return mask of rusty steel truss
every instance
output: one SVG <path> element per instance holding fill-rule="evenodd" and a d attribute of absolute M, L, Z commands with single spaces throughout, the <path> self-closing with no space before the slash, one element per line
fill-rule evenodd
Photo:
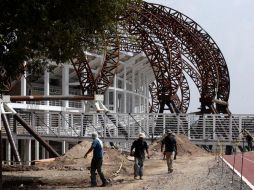
<path fill-rule="evenodd" d="M 85 59 L 73 63 L 79 77 L 82 87 L 83 93 L 94 94 L 96 93 L 103 94 L 112 82 L 117 69 L 120 51 L 137 53 L 144 52 L 153 70 L 156 80 L 149 86 L 152 99 L 150 107 L 150 112 L 163 112 L 168 109 L 173 113 L 184 113 L 188 110 L 190 99 L 190 88 L 186 76 L 190 77 L 200 93 L 200 113 L 230 113 L 228 107 L 228 103 L 230 87 L 230 81 L 228 69 L 224 58 L 220 50 L 214 41 L 208 33 L 194 21 L 185 15 L 171 8 L 156 4 L 144 2 L 140 6 L 132 5 L 119 19 L 119 29 L 117 34 L 112 35 L 109 40 L 110 44 L 106 52 L 102 69 L 96 77 L 93 75 L 88 63 Z"/>
<path fill-rule="evenodd" d="M 151 97 L 150 112 L 163 112 L 168 109 L 173 113 L 186 113 L 188 109 L 190 101 L 190 78 L 196 86 L 200 95 L 200 113 L 230 113 L 228 107 L 228 103 L 230 88 L 230 81 L 228 69 L 224 58 L 219 48 L 209 34 L 200 26 L 194 21 L 185 15 L 171 8 L 156 4 L 144 2 L 139 5 L 131 5 L 122 15 L 119 19 L 118 30 L 113 34 L 108 35 L 105 41 L 105 51 L 103 55 L 102 65 L 99 72 L 93 73 L 88 59 L 86 55 L 70 60 L 77 74 L 79 80 L 83 95 L 104 94 L 107 89 L 112 83 L 119 64 L 119 57 L 121 52 L 144 53 L 153 71 L 156 80 L 149 85 Z M 13 80 L 9 81 L 7 78 L 1 77 L 4 81 L 3 85 L 7 87 Z"/>

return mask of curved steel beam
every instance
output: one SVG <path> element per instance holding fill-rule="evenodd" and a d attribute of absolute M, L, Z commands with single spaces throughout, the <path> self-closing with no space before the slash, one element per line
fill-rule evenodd
<path fill-rule="evenodd" d="M 75 71 L 76 71 L 80 84 L 82 93 L 82 95 L 85 95 L 86 93 L 89 95 L 94 95 L 94 91 L 95 93 L 97 90 L 94 77 L 91 69 L 89 65 L 86 57 L 84 56 L 83 58 L 75 59 L 76 60 L 71 59 L 71 62 L 73 66 Z"/>
<path fill-rule="evenodd" d="M 171 21 L 171 23 L 172 29 L 175 23 L 178 27 L 178 31 L 180 27 L 184 27 L 188 29 L 189 33 L 190 33 L 195 36 L 195 37 L 200 43 L 207 53 L 205 57 L 210 56 L 211 60 L 213 60 L 213 65 L 214 65 L 212 70 L 213 74 L 217 79 L 217 81 L 216 85 L 214 89 L 216 93 L 216 97 L 212 99 L 216 98 L 223 101 L 227 102 L 228 100 L 229 95 L 230 85 L 229 75 L 225 60 L 221 52 L 216 44 L 213 40 L 199 25 L 189 18 L 181 13 L 175 10 L 168 7 L 162 6 L 160 5 L 150 4 L 153 8 L 149 10 L 153 11 L 155 10 L 154 6 L 157 7 L 157 11 L 159 15 L 161 15 L 165 14 L 163 18 L 169 18 L 169 17 L 174 19 L 178 22 L 175 22 Z M 202 95 L 204 96 L 200 98 L 205 100 L 202 101 L 210 101 L 211 104 L 211 95 L 207 94 L 210 96 L 210 100 L 206 100 L 207 95 Z M 177 33 L 177 29 L 175 29 L 177 35 L 181 33 Z M 224 112 L 225 108 L 224 109 L 224 110 L 220 110 L 218 111 Z M 188 44 L 191 44 L 191 41 L 188 41 Z"/>
<path fill-rule="evenodd" d="M 107 89 L 112 83 L 115 75 L 117 71 L 117 67 L 119 66 L 119 56 L 120 52 L 119 41 L 117 34 L 113 34 L 115 35 L 110 35 L 110 36 L 107 40 L 107 45 L 108 51 L 107 49 L 106 53 L 102 69 L 101 70 L 95 80 L 97 81 L 95 81 L 97 88 L 97 93 L 100 94 L 104 94 Z"/>
<path fill-rule="evenodd" d="M 201 74 L 202 82 L 202 93 L 201 98 L 209 104 L 214 99 L 217 85 L 217 71 L 214 65 L 213 58 L 210 53 L 206 49 L 206 48 L 195 35 L 187 26 L 183 24 L 184 21 L 180 22 L 174 17 L 181 17 L 181 13 L 177 12 L 173 14 L 167 11 L 166 7 L 162 6 L 156 6 L 152 4 L 146 3 L 148 9 L 162 19 L 166 26 L 170 28 L 175 35 L 188 49 L 192 53 L 188 56 L 193 56 L 196 60 L 198 70 Z"/>

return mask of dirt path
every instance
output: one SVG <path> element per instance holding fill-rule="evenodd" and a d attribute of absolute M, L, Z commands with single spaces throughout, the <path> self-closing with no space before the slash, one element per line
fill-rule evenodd
<path fill-rule="evenodd" d="M 201 186 L 209 171 L 209 167 L 212 167 L 214 163 L 216 163 L 213 156 L 207 155 L 208 156 L 196 157 L 187 157 L 189 156 L 180 157 L 174 161 L 174 172 L 170 174 L 167 173 L 166 161 L 163 160 L 158 156 L 145 161 L 145 172 L 143 180 L 135 180 L 132 175 L 127 176 L 125 175 L 120 175 L 114 178 L 112 182 L 112 186 L 106 187 L 97 187 L 96 189 L 115 190 L 166 190 L 170 189 L 174 190 L 178 190 L 189 189 L 187 190 L 208 189 Z M 74 187 L 70 188 L 70 187 L 65 188 L 61 187 L 59 189 L 81 189 L 81 187 L 76 188 Z M 89 190 L 95 189 L 87 186 L 83 186 L 82 188 Z M 203 185 L 206 186 L 206 184 Z"/>
<path fill-rule="evenodd" d="M 162 159 L 162 155 L 160 151 L 160 144 L 154 144 L 150 146 L 151 159 L 145 160 L 144 167 L 144 180 L 135 180 L 133 176 L 133 163 L 127 159 L 125 155 L 114 149 L 106 149 L 103 165 L 105 176 L 110 179 L 111 186 L 105 187 L 99 187 L 93 188 L 89 187 L 90 181 L 90 173 L 89 171 L 91 156 L 86 159 L 83 158 L 84 154 L 90 143 L 84 141 L 73 148 L 64 156 L 60 158 L 56 161 L 43 166 L 44 170 L 34 171 L 36 170 L 26 171 L 3 172 L 4 177 L 9 178 L 9 184 L 19 182 L 19 187 L 21 182 L 25 188 L 16 188 L 10 187 L 11 190 L 16 189 L 47 190 L 45 189 L 66 190 L 79 190 L 84 189 L 91 190 L 95 189 L 114 190 L 201 190 L 250 190 L 250 188 L 236 175 L 219 159 L 189 142 L 187 138 L 183 136 L 178 138 L 178 154 L 177 158 L 173 163 L 174 172 L 170 174 L 167 173 L 166 161 Z M 30 182 L 30 186 L 25 184 L 26 180 Z M 122 165 L 120 173 L 116 174 L 119 169 Z M 31 184 L 35 185 L 32 188 Z M 98 184 L 100 186 L 100 179 Z"/>
<path fill-rule="evenodd" d="M 204 176 L 207 176 L 208 172 L 208 168 L 204 170 L 204 165 L 208 166 L 210 161 L 211 163 L 215 159 L 211 156 L 207 156 L 205 157 L 197 157 L 193 158 L 189 157 L 182 157 L 174 161 L 174 172 L 170 174 L 167 173 L 167 169 L 166 162 L 162 160 L 157 158 L 148 160 L 145 163 L 145 171 L 144 180 L 134 180 L 132 175 L 127 178 L 127 179 L 123 176 L 119 176 L 118 179 L 124 179 L 130 182 L 127 184 L 115 185 L 108 189 L 115 189 L 128 190 L 132 189 L 139 190 L 156 190 L 156 189 L 160 190 L 177 189 L 175 190 L 186 189 L 190 190 L 198 189 L 202 180 Z"/>
<path fill-rule="evenodd" d="M 182 190 L 214 190 L 218 189 L 229 190 L 251 190 L 245 183 L 241 184 L 239 176 L 234 176 L 234 180 L 232 183 L 231 180 L 232 172 L 224 165 L 223 165 L 221 161 L 216 159 L 215 156 L 209 155 L 197 157 L 195 156 L 187 156 L 179 157 L 174 163 L 174 172 L 170 174 L 167 173 L 166 162 L 158 158 L 153 158 L 145 161 L 145 171 L 144 180 L 134 180 L 132 175 L 130 176 L 120 176 L 116 177 L 113 181 L 113 186 L 101 188 L 101 187 L 95 189 L 116 190 Z M 87 190 L 91 190 L 95 188 L 87 188 Z M 242 186 L 240 189 L 240 184 Z"/>
<path fill-rule="evenodd" d="M 219 159 L 217 163 L 215 156 L 209 155 L 204 155 L 202 156 L 179 156 L 174 162 L 174 171 L 170 174 L 167 173 L 166 162 L 161 159 L 161 157 L 157 156 L 145 161 L 144 178 L 143 180 L 134 180 L 132 172 L 128 174 L 121 174 L 118 176 L 111 179 L 112 186 L 104 187 L 99 187 L 93 188 L 89 187 L 89 171 L 86 170 L 82 171 L 60 171 L 52 170 L 36 171 L 16 172 L 12 173 L 6 172 L 11 176 L 17 176 L 24 177 L 31 176 L 40 178 L 40 181 L 44 181 L 48 185 L 39 187 L 25 188 L 34 190 L 38 189 L 71 190 L 79 190 L 83 189 L 92 190 L 96 189 L 111 190 L 178 190 L 214 190 L 218 189 L 229 190 L 239 190 L 242 184 L 242 190 L 250 190 L 250 188 L 245 184 L 241 182 L 239 177 L 235 175 L 233 183 L 231 182 L 232 172 Z M 63 182 L 66 182 L 65 186 Z M 62 184 L 60 186 L 56 184 Z"/>

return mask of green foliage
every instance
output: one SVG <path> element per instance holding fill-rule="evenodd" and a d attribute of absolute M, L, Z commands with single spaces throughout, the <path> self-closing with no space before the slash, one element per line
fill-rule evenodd
<path fill-rule="evenodd" d="M 47 61 L 64 62 L 79 55 L 84 49 L 93 48 L 98 45 L 105 31 L 111 31 L 115 29 L 118 16 L 126 9 L 129 3 L 133 3 L 140 2 L 140 0 L 0 0 L 0 66 L 5 68 L 7 75 L 14 77 L 20 75 L 25 61 L 29 64 L 36 67 L 40 66 L 44 66 Z"/>

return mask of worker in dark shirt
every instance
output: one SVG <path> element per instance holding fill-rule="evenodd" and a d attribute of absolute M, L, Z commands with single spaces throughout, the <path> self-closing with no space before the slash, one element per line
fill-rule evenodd
<path fill-rule="evenodd" d="M 253 149 L 252 140 L 253 142 L 253 137 L 249 134 L 247 133 L 245 137 L 248 145 L 248 151 L 252 151 Z"/>
<path fill-rule="evenodd" d="M 167 132 L 167 136 L 162 140 L 161 145 L 161 151 L 162 153 L 165 152 L 167 164 L 168 169 L 168 173 L 172 173 L 173 171 L 173 154 L 175 151 L 175 155 L 177 151 L 176 140 L 172 132 L 170 130 L 168 131 Z M 165 146 L 165 150 L 164 152 L 164 148 Z"/>
<path fill-rule="evenodd" d="M 138 179 L 138 175 L 140 178 L 141 179 L 143 179 L 144 161 L 145 159 L 145 150 L 149 159 L 150 157 L 147 142 L 143 139 L 145 138 L 145 134 L 144 133 L 140 133 L 139 136 L 139 138 L 132 143 L 130 155 L 133 156 L 134 154 L 134 179 Z M 133 151 L 135 149 L 134 153 L 133 155 Z"/>

